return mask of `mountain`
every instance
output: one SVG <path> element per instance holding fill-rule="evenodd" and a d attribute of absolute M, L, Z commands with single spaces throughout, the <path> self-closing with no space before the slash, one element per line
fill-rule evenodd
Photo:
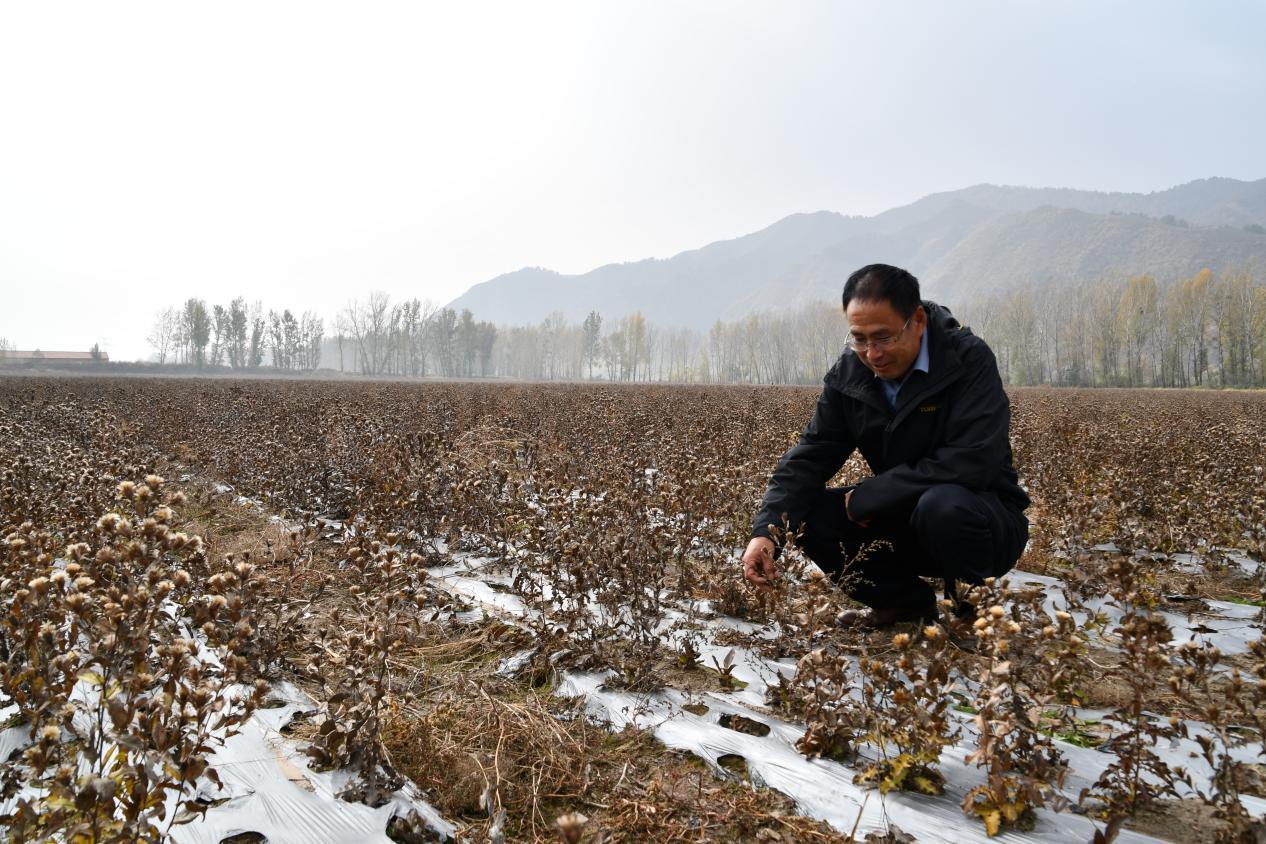
<path fill-rule="evenodd" d="M 475 286 L 448 306 L 455 309 L 468 308 L 481 319 L 508 324 L 537 322 L 553 311 L 559 311 L 572 320 L 582 319 L 593 309 L 612 319 L 639 310 L 653 323 L 665 325 L 691 325 L 716 320 L 718 304 L 738 290 L 755 290 L 806 256 L 816 254 L 846 236 L 855 222 L 862 220 L 828 212 L 792 215 L 759 232 L 732 240 L 722 241 L 663 260 L 654 259 L 604 266 L 580 276 L 567 276 L 534 267 L 503 275 Z"/>
<path fill-rule="evenodd" d="M 595 309 L 609 321 L 639 310 L 655 325 L 705 328 L 717 319 L 736 319 L 756 310 L 781 310 L 811 301 L 836 299 L 846 275 L 866 263 L 882 261 L 907 267 L 919 277 L 928 296 L 952 303 L 975 294 L 1028 284 L 1057 284 L 1147 272 L 1161 279 L 1190 275 L 1202 268 L 1266 267 L 1266 234 L 1243 227 L 1266 225 L 1266 179 L 1249 182 L 1214 177 L 1147 194 L 1110 193 L 1065 189 L 981 185 L 931 195 L 872 217 L 847 216 L 827 211 L 791 215 L 758 232 L 661 259 L 607 265 L 580 275 L 564 275 L 541 268 L 526 268 L 477 284 L 447 307 L 468 308 L 479 318 L 503 324 L 535 324 L 555 310 L 576 322 Z"/>
<path fill-rule="evenodd" d="M 1202 228 L 1168 224 L 1152 218 L 1130 215 L 1100 215 L 1048 206 L 1033 211 L 1002 215 L 975 229 L 920 277 L 939 297 L 960 299 L 977 292 L 993 292 L 1015 286 L 1056 284 L 1069 280 L 1090 280 L 1148 274 L 1160 279 L 1192 276 L 1204 267 L 1266 269 L 1266 236 L 1228 227 Z"/>

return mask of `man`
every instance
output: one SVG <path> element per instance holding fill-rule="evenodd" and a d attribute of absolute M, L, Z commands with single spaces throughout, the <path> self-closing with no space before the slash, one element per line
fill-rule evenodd
<path fill-rule="evenodd" d="M 947 597 L 958 579 L 974 584 L 1009 571 L 1027 543 L 1028 523 L 1023 513 L 1029 502 L 1013 466 L 1009 437 L 1010 407 L 991 350 L 940 305 L 921 301 L 917 278 L 901 268 L 873 263 L 850 275 L 841 295 L 850 333 L 849 347 L 828 372 L 813 417 L 773 472 L 743 560 L 745 578 L 757 587 L 769 588 L 778 577 L 777 548 L 769 527 L 800 529 L 799 546 L 825 572 L 838 578 L 854 599 L 872 608 L 868 613 L 845 613 L 840 620 L 845 626 L 880 627 L 903 621 L 932 621 L 938 617 L 935 592 L 920 576 L 946 579 Z M 825 486 L 857 448 L 874 474 L 853 487 L 829 489 Z"/>

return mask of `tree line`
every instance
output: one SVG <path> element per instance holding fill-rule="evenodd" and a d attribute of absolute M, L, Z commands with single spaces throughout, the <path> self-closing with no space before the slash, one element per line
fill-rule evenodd
<path fill-rule="evenodd" d="M 679 327 L 655 327 L 639 311 L 608 323 L 597 311 L 574 323 L 557 311 L 534 325 L 502 326 L 479 320 L 468 310 L 457 312 L 414 300 L 393 304 L 385 294 L 374 293 L 367 300 L 350 302 L 336 320 L 333 355 L 337 369 L 370 375 L 510 378 L 526 380 L 602 380 L 614 382 L 748 383 L 770 384 L 811 382 L 821 378 L 821 360 L 833 361 L 842 347 L 846 328 L 837 312 L 819 304 L 776 316 L 754 316 L 735 322 L 718 321 L 706 334 Z"/>
<path fill-rule="evenodd" d="M 338 370 L 358 372 L 365 375 L 464 377 L 485 377 L 497 374 L 491 364 L 498 331 L 492 323 L 476 321 L 469 310 L 458 312 L 416 299 L 393 304 L 386 293 L 371 292 L 366 300 L 351 300 L 335 319 L 334 348 Z"/>
<path fill-rule="evenodd" d="M 1206 268 L 1190 278 L 1159 282 L 1147 274 L 1114 281 L 1041 288 L 1024 288 L 974 299 L 962 308 L 962 319 L 990 342 L 1005 380 L 1013 384 L 1048 384 L 1068 386 L 1167 387 L 1266 387 L 1266 286 L 1242 270 L 1215 275 Z"/>
<path fill-rule="evenodd" d="M 160 312 L 147 339 L 159 364 L 191 365 L 198 368 L 227 366 L 233 369 L 255 369 L 263 366 L 266 358 L 270 367 L 285 370 L 314 370 L 320 367 L 324 329 L 322 320 L 312 312 L 305 312 L 297 318 L 289 309 L 264 311 L 259 303 L 249 304 L 239 296 L 226 305 L 209 305 L 202 299 L 190 298 L 180 307 L 169 307 Z"/>
<path fill-rule="evenodd" d="M 285 370 L 329 369 L 371 376 L 436 377 L 483 377 L 576 381 L 780 384 L 816 384 L 843 349 L 848 329 L 836 303 L 816 303 L 783 312 L 768 309 L 737 320 L 715 322 L 708 331 L 653 325 L 639 312 L 609 321 L 596 311 L 577 323 L 556 312 L 534 325 L 500 326 L 479 319 L 469 310 L 456 311 L 416 299 L 394 302 L 383 292 L 350 301 L 335 317 L 332 336 L 325 333 L 322 320 L 308 311 L 297 319 L 290 310 L 266 312 L 240 298 L 209 308 L 197 298 L 161 312 L 151 339 L 158 361 L 251 369 L 266 365 Z M 1205 269 L 1191 278 L 1160 282 L 1149 276 L 997 292 L 946 305 L 994 349 L 1004 381 L 1017 385 L 1164 387 L 1266 387 L 1266 287 L 1244 271 L 1217 276 Z"/>

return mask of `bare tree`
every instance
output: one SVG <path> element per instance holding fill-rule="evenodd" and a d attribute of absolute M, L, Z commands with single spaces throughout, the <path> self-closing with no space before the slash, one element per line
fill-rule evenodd
<path fill-rule="evenodd" d="M 249 368 L 256 369 L 262 365 L 265 347 L 266 320 L 262 311 L 262 304 L 256 301 L 251 307 L 249 316 L 250 328 L 250 338 L 248 351 L 247 364 Z"/>
<path fill-rule="evenodd" d="M 583 351 L 584 359 L 588 369 L 587 377 L 592 378 L 594 364 L 598 355 L 600 346 L 602 317 L 597 311 L 591 311 L 583 322 Z"/>
<path fill-rule="evenodd" d="M 179 317 L 175 309 L 171 307 L 167 307 L 159 313 L 146 340 L 156 353 L 160 365 L 167 363 L 168 356 L 173 350 L 178 332 Z"/>
<path fill-rule="evenodd" d="M 321 346 L 324 336 L 324 323 L 315 313 L 306 310 L 301 318 L 299 326 L 299 343 L 301 363 L 301 368 L 305 370 L 315 370 L 321 367 Z"/>
<path fill-rule="evenodd" d="M 231 301 L 228 310 L 228 332 L 227 349 L 229 365 L 234 368 L 246 367 L 249 344 L 248 331 L 250 321 L 246 303 L 243 298 L 239 297 Z"/>
<path fill-rule="evenodd" d="M 220 366 L 222 357 L 226 354 L 231 330 L 229 312 L 225 307 L 217 304 L 212 308 L 212 316 L 213 336 L 209 362 L 213 366 Z"/>
<path fill-rule="evenodd" d="M 184 339 L 187 345 L 186 360 L 201 368 L 205 365 L 207 346 L 210 340 L 212 321 L 205 302 L 196 298 L 191 298 L 186 301 L 181 315 Z"/>
<path fill-rule="evenodd" d="M 389 295 L 380 291 L 372 291 L 365 302 L 355 299 L 348 302 L 342 313 L 342 323 L 346 328 L 357 349 L 359 363 L 362 374 L 373 375 L 381 373 L 387 363 L 392 351 L 389 330 L 392 321 Z"/>

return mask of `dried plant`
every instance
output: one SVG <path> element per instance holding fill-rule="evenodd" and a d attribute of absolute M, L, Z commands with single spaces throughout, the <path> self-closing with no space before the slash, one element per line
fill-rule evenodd
<path fill-rule="evenodd" d="M 890 652 L 864 654 L 858 663 L 861 677 L 860 702 L 863 714 L 861 739 L 874 748 L 877 757 L 866 764 L 856 778 L 858 783 L 876 786 L 883 793 L 896 789 L 938 794 L 943 790 L 944 778 L 936 768 L 942 749 L 953 741 L 957 732 L 948 715 L 953 685 L 948 639 L 945 630 L 938 625 L 931 625 L 916 633 L 900 632 L 892 637 Z"/>
<path fill-rule="evenodd" d="M 1168 647 L 1174 636 L 1164 616 L 1150 609 L 1153 599 L 1141 576 L 1139 563 L 1130 555 L 1121 555 L 1109 565 L 1107 573 L 1112 604 L 1122 613 L 1112 632 L 1119 643 L 1121 660 L 1115 674 L 1128 689 L 1126 702 L 1109 713 L 1106 720 L 1118 727 L 1109 743 L 1116 756 L 1092 787 L 1084 790 L 1081 799 L 1092 796 L 1103 802 L 1101 813 L 1108 823 L 1106 838 L 1110 841 L 1119 827 L 1119 820 L 1163 796 L 1178 796 L 1178 783 L 1191 783 L 1184 769 L 1171 767 L 1154 749 L 1160 741 L 1168 742 L 1180 735 L 1180 728 L 1177 722 L 1161 718 L 1151 712 L 1156 692 L 1169 671 Z"/>
<path fill-rule="evenodd" d="M 820 756 L 842 762 L 849 761 L 855 756 L 857 743 L 865 731 L 865 715 L 858 701 L 851 696 L 857 672 L 853 660 L 842 654 L 829 654 L 821 647 L 800 658 L 789 696 L 792 710 L 807 721 L 808 728 L 797 744 L 798 750 L 810 757 Z"/>
<path fill-rule="evenodd" d="M 1215 809 L 1215 817 L 1223 822 L 1216 839 L 1224 844 L 1240 844 L 1257 841 L 1261 823 L 1253 819 L 1241 800 L 1244 783 L 1249 780 L 1248 765 L 1236 758 L 1235 750 L 1246 746 L 1257 747 L 1259 756 L 1264 755 L 1262 738 L 1266 731 L 1266 641 L 1260 638 L 1249 645 L 1254 667 L 1253 676 L 1247 679 L 1234 665 L 1223 673 L 1224 656 L 1216 646 L 1190 641 L 1178 645 L 1169 685 L 1182 703 L 1186 718 L 1171 718 L 1170 726 L 1176 734 L 1194 740 L 1200 748 L 1201 757 L 1213 773 L 1208 788 L 1196 788 L 1201 799 Z M 1192 717 L 1202 723 L 1197 727 L 1187 723 Z"/>
<path fill-rule="evenodd" d="M 116 508 L 98 518 L 94 540 L 58 547 L 55 537 L 27 523 L 6 537 L 0 595 L 6 612 L 0 630 L 0 688 L 15 704 L 33 742 L 18 756 L 0 763 L 4 796 L 17 799 L 5 823 L 16 839 L 120 840 L 157 839 L 177 824 L 196 819 L 207 807 L 195 797 L 202 779 L 217 780 L 207 761 L 212 750 L 234 732 L 261 702 L 265 684 L 247 685 L 247 663 L 235 654 L 240 641 L 222 635 L 226 624 L 240 637 L 253 632 L 253 607 L 248 596 L 225 582 L 196 583 L 188 571 L 202 566 L 203 540 L 173 528 L 181 495 L 164 496 L 165 480 L 150 474 L 140 483 L 124 481 L 118 485 Z"/>
<path fill-rule="evenodd" d="M 419 639 L 421 620 L 420 611 L 428 602 L 423 585 L 426 575 L 420 554 L 404 554 L 398 546 L 399 534 L 388 534 L 385 541 L 371 540 L 350 549 L 348 562 L 355 575 L 349 591 L 360 605 L 354 610 L 334 613 L 327 621 L 316 644 L 320 651 L 309 660 L 308 673 L 321 682 L 324 695 L 323 713 L 307 753 L 323 768 L 348 768 L 356 775 L 339 796 L 378 806 L 404 783 L 382 743 L 382 727 L 393 696 L 404 694 L 390 668 L 393 656 Z"/>
<path fill-rule="evenodd" d="M 1054 619 L 1045 612 L 1043 590 L 1014 591 L 991 579 L 972 593 L 972 601 L 981 611 L 974 624 L 979 649 L 983 655 L 975 698 L 976 749 L 964 761 L 986 768 L 986 782 L 968 791 L 962 804 L 965 813 L 979 817 L 992 837 L 1005 828 L 1031 829 L 1035 819 L 1034 810 L 1050 803 L 1062 808 L 1063 799 L 1056 799 L 1066 773 L 1066 764 L 1052 740 L 1052 727 L 1042 725 L 1067 688 L 1075 683 L 1083 644 L 1071 613 L 1057 610 Z"/>

